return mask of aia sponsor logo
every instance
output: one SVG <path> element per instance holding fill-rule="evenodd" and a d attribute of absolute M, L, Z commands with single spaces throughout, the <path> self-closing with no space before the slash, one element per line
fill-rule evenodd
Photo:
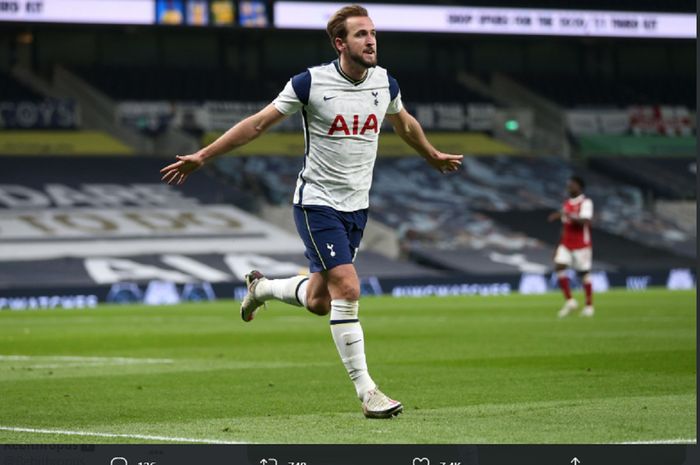
<path fill-rule="evenodd" d="M 337 132 L 342 132 L 345 136 L 354 135 L 364 135 L 366 132 L 371 131 L 378 134 L 378 127 L 379 127 L 377 118 L 375 114 L 369 114 L 360 128 L 360 115 L 353 115 L 351 122 L 352 126 L 351 129 L 343 115 L 337 114 L 328 132 L 328 135 L 333 135 Z"/>

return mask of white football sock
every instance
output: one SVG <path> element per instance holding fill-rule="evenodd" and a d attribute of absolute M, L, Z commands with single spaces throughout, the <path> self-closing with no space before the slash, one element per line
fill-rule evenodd
<path fill-rule="evenodd" d="M 279 300 L 288 304 L 296 306 L 306 306 L 306 290 L 309 277 L 300 275 L 291 278 L 283 279 L 262 279 L 255 288 L 255 296 L 257 300 L 264 301 L 274 299 Z"/>
<path fill-rule="evenodd" d="M 353 301 L 336 299 L 331 301 L 331 311 L 330 322 L 332 335 L 342 361 L 349 375 L 355 386 L 358 397 L 363 401 L 368 391 L 376 388 L 376 384 L 369 375 L 365 356 L 363 331 L 358 318 L 359 305 L 358 301 Z"/>

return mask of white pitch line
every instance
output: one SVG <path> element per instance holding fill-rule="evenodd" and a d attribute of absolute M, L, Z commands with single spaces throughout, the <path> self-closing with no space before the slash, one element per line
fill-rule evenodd
<path fill-rule="evenodd" d="M 40 434 L 68 435 L 77 436 L 112 438 L 118 438 L 139 439 L 151 441 L 162 441 L 180 443 L 224 444 L 248 444 L 250 443 L 235 441 L 225 441 L 217 439 L 195 438 L 173 437 L 149 435 L 110 433 L 82 431 L 43 429 L 16 427 L 0 426 L 0 431 L 17 432 L 22 432 Z"/>
<path fill-rule="evenodd" d="M 115 366 L 138 365 L 167 364 L 172 363 L 172 362 L 98 362 L 85 362 L 81 363 L 66 363 L 44 364 L 35 364 L 27 365 L 27 367 L 35 369 L 69 368 L 80 367 L 92 367 Z"/>
<path fill-rule="evenodd" d="M 621 442 L 616 444 L 629 445 L 657 445 L 670 444 L 668 445 L 677 444 L 696 444 L 698 439 L 687 439 L 675 438 L 677 439 L 655 440 L 641 441 Z"/>
<path fill-rule="evenodd" d="M 147 364 L 170 364 L 175 362 L 171 359 L 139 358 L 113 357 L 94 357 L 72 356 L 45 356 L 39 355 L 35 356 L 23 355 L 0 355 L 0 362 L 5 361 L 37 361 L 73 362 L 72 365 L 66 364 L 62 366 L 83 366 L 80 364 L 91 365 L 124 365 Z M 38 367 L 54 367 L 52 363 L 52 366 L 46 365 L 41 365 Z"/>

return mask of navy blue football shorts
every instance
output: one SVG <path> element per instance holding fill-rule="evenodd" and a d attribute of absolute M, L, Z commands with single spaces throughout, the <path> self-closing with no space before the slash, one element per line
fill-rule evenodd
<path fill-rule="evenodd" d="M 353 263 L 359 247 L 368 218 L 368 209 L 351 212 L 341 212 L 327 206 L 306 206 L 294 205 L 294 217 L 297 230 L 305 245 L 305 255 L 309 262 L 310 273 L 317 272 L 331 269 L 339 265 Z"/>

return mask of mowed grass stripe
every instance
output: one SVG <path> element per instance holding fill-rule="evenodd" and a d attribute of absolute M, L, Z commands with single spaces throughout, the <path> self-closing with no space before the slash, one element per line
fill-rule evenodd
<path fill-rule="evenodd" d="M 671 429 L 679 414 L 693 417 L 692 412 L 685 409 L 683 405 L 695 402 L 692 396 L 674 396 L 612 398 L 574 402 L 551 401 L 457 407 L 408 411 L 397 419 L 381 422 L 364 419 L 359 412 L 287 415 L 270 417 L 247 417 L 200 419 L 188 426 L 196 433 L 209 432 L 213 438 L 208 441 L 235 442 L 234 438 L 266 435 L 270 443 L 298 443 L 298 429 L 311 429 L 315 435 L 307 442 L 314 443 L 329 443 L 326 438 L 335 436 L 345 429 L 353 434 L 360 443 L 514 443 L 570 443 L 603 444 L 629 442 L 659 442 L 663 440 L 653 434 Z M 154 423 L 132 423 L 121 425 L 121 430 L 133 433 L 112 433 L 99 442 L 114 443 L 127 442 L 140 443 L 140 436 L 162 437 L 157 442 L 189 442 L 173 436 L 184 426 L 180 422 Z M 19 441 L 32 435 L 29 431 L 4 431 L 0 427 L 0 442 Z M 627 414 L 612 421 L 603 412 L 619 408 L 632 409 Z M 682 440 L 691 443 L 695 435 L 694 428 L 689 428 Z M 42 434 L 41 442 L 50 439 Z M 96 425 L 95 429 L 104 428 L 106 425 Z M 343 443 L 342 439 L 329 442 Z M 195 437 L 190 442 L 201 441 Z"/>
<path fill-rule="evenodd" d="M 393 422 L 365 422 L 331 339 L 326 319 L 315 317 L 295 308 L 274 304 L 249 325 L 239 321 L 232 302 L 164 307 L 101 307 L 95 310 L 0 312 L 0 355 L 148 358 L 174 360 L 168 364 L 28 369 L 27 361 L 0 362 L 0 389 L 3 399 L 0 424 L 62 430 L 96 431 L 259 442 L 461 442 L 468 436 L 472 442 L 581 442 L 586 435 L 599 443 L 695 437 L 695 292 L 650 291 L 643 293 L 612 292 L 595 297 L 598 313 L 594 319 L 572 318 L 557 322 L 555 316 L 561 296 L 458 297 L 413 299 L 363 298 L 361 312 L 371 370 L 384 391 L 406 403 L 406 415 Z M 19 433 L 12 433 L 13 441 L 37 441 Z M 639 425 L 625 434 L 619 424 Z M 478 415 L 481 407 L 494 412 L 491 416 Z M 570 417 L 579 419 L 576 428 L 564 420 Z M 64 435 L 59 441 L 81 442 Z M 650 411 L 659 422 L 648 421 Z"/>

